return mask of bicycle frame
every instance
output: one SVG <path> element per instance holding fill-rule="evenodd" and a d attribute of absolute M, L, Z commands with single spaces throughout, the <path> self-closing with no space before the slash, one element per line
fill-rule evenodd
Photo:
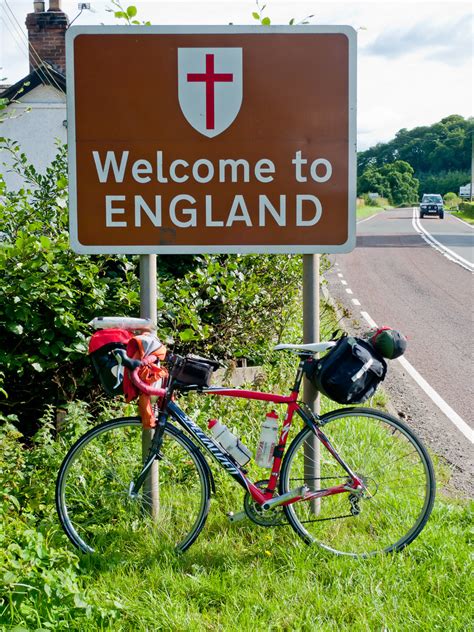
<path fill-rule="evenodd" d="M 306 501 L 337 494 L 350 492 L 355 493 L 363 489 L 363 482 L 358 477 L 336 452 L 329 440 L 318 426 L 301 408 L 297 401 L 298 389 L 293 390 L 289 396 L 278 395 L 255 391 L 221 387 L 211 387 L 202 390 L 202 394 L 241 398 L 252 400 L 271 402 L 275 404 L 287 404 L 287 410 L 279 437 L 278 447 L 275 449 L 272 467 L 267 488 L 263 491 L 247 478 L 245 469 L 235 462 L 212 437 L 208 436 L 175 402 L 169 401 L 166 406 L 165 411 L 205 449 L 252 497 L 256 502 L 262 505 L 265 509 L 278 505 L 288 505 L 302 500 Z M 346 472 L 351 482 L 336 486 L 311 492 L 303 486 L 279 497 L 274 496 L 289 431 L 291 427 L 295 412 L 309 425 L 319 440 Z"/>

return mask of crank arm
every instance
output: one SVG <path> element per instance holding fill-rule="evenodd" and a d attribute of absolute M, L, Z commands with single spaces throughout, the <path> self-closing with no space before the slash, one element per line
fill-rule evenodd
<path fill-rule="evenodd" d="M 227 514 L 228 520 L 232 523 L 238 522 L 243 520 L 247 518 L 247 514 L 243 511 L 236 514 L 235 515 L 232 511 Z"/>

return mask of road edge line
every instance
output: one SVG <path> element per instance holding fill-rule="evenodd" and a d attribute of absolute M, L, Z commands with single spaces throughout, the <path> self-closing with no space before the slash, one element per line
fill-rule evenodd
<path fill-rule="evenodd" d="M 452 211 L 448 211 L 451 217 L 464 224 L 464 225 L 469 227 L 474 230 L 474 225 L 469 223 L 453 214 Z"/>
<path fill-rule="evenodd" d="M 407 359 L 403 357 L 396 358 L 404 368 L 433 402 L 470 442 L 474 444 L 474 432 L 469 426 L 449 405 L 419 373 Z M 361 311 L 361 315 L 371 327 L 377 327 L 377 325 L 367 312 Z"/>
<path fill-rule="evenodd" d="M 445 246 L 440 242 L 422 226 L 417 215 L 416 207 L 412 207 L 413 211 L 412 224 L 415 230 L 424 240 L 428 242 L 430 246 L 442 253 L 445 257 L 471 272 L 474 272 L 474 265 L 456 253 Z"/>
<path fill-rule="evenodd" d="M 379 212 L 376 212 L 372 215 L 366 218 L 356 221 L 356 225 L 358 225 L 379 216 L 385 212 L 387 211 L 385 209 Z"/>

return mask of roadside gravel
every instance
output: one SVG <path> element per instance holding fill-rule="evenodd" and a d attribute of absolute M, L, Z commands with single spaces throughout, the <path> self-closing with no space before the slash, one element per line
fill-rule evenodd
<path fill-rule="evenodd" d="M 438 485 L 438 492 L 461 498 L 474 498 L 474 451 L 473 447 L 416 384 L 396 360 L 389 362 L 389 368 L 382 387 L 388 397 L 387 411 L 407 423 L 430 449 L 444 463 L 451 473 L 448 484 Z M 357 318 L 348 308 L 337 303 L 329 293 L 326 286 L 323 286 L 323 294 L 336 310 L 341 328 L 353 335 L 361 335 L 369 328 Z"/>

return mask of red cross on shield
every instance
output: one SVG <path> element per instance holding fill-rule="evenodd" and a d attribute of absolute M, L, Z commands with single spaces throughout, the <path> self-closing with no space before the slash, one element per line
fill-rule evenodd
<path fill-rule="evenodd" d="M 202 134 L 208 137 L 214 137 L 226 130 L 233 122 L 239 112 L 242 102 L 242 48 L 178 48 L 178 96 L 181 109 L 185 117 L 192 127 Z"/>

